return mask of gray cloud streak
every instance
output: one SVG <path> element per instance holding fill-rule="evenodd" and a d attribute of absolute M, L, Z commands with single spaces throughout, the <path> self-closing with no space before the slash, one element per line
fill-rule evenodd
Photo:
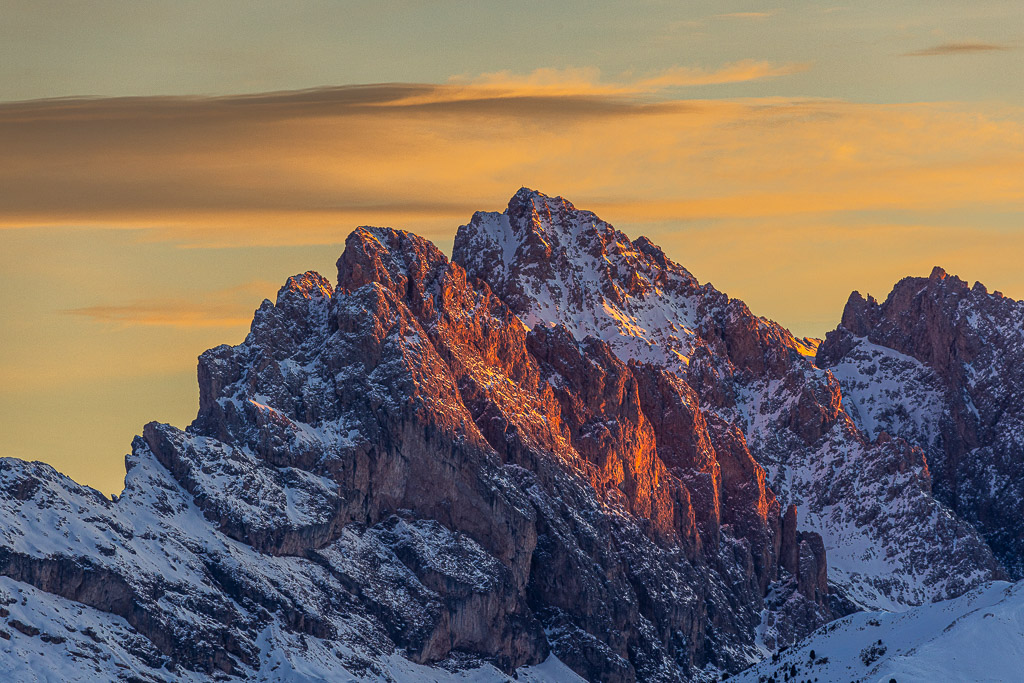
<path fill-rule="evenodd" d="M 971 42 L 951 42 L 936 45 L 931 47 L 906 53 L 902 56 L 918 57 L 927 56 L 941 56 L 961 54 L 981 53 L 999 51 L 1004 51 L 1012 49 L 1011 46 L 991 43 Z"/>

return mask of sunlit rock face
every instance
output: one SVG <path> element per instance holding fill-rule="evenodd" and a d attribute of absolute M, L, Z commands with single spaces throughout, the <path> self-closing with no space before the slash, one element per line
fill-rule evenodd
<path fill-rule="evenodd" d="M 840 382 L 852 415 L 868 437 L 884 433 L 899 436 L 923 449 L 929 461 L 934 495 L 979 530 L 1011 577 L 1024 578 L 1024 330 L 1024 304 L 975 283 L 974 287 L 936 267 L 928 278 L 908 277 L 898 282 L 882 304 L 853 292 L 847 304 L 839 327 L 830 333 L 818 352 L 819 364 L 829 367 Z"/>
<path fill-rule="evenodd" d="M 210 349 L 199 358 L 200 413 L 186 430 L 151 422 L 133 444 L 123 494 L 113 502 L 38 463 L 0 460 L 0 595 L 12 647 L 0 662 L 80 678 L 303 680 L 454 680 L 462 669 L 482 667 L 477 680 L 504 680 L 513 673 L 528 680 L 668 681 L 709 679 L 747 665 L 858 605 L 901 607 L 957 594 L 999 573 L 990 550 L 972 528 L 931 495 L 932 479 L 922 450 L 901 437 L 869 434 L 848 412 L 840 382 L 807 360 L 808 344 L 692 276 L 645 238 L 634 241 L 568 202 L 523 189 L 502 214 L 478 214 L 458 232 L 452 261 L 425 239 L 393 229 L 359 228 L 348 237 L 334 286 L 318 273 L 296 275 L 259 308 L 243 344 Z"/>

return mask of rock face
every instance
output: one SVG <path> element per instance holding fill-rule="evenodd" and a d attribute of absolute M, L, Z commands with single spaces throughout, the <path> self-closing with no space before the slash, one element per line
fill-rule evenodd
<path fill-rule="evenodd" d="M 312 271 L 294 277 L 258 309 L 244 343 L 210 349 L 199 358 L 200 409 L 187 430 L 151 422 L 133 442 L 122 496 L 111 501 L 40 464 L 0 459 L 0 603 L 19 606 L 0 614 L 0 633 L 16 639 L 10 659 L 64 678 L 308 680 L 449 680 L 461 669 L 483 667 L 478 679 L 645 681 L 707 680 L 742 668 L 859 604 L 900 607 L 960 593 L 999 573 L 990 550 L 972 528 L 931 495 L 932 479 L 922 449 L 890 433 L 872 435 L 847 412 L 839 381 L 807 360 L 814 346 L 695 279 L 643 237 L 635 242 L 568 202 L 523 189 L 502 214 L 478 214 L 458 232 L 452 261 L 425 239 L 393 229 L 359 228 L 348 237 L 335 284 Z"/>
<path fill-rule="evenodd" d="M 1024 578 L 1024 338 L 1024 304 L 974 283 L 974 287 L 936 267 L 928 278 L 906 278 L 897 283 L 883 304 L 854 292 L 846 305 L 840 326 L 828 335 L 818 352 L 819 364 L 832 370 L 842 386 L 845 399 L 862 430 L 871 437 L 883 433 L 902 438 L 922 448 L 928 459 L 935 496 L 978 529 L 1012 578 Z"/>

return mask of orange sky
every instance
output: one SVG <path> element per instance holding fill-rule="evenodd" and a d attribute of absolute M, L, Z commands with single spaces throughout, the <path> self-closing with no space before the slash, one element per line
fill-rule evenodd
<path fill-rule="evenodd" d="M 196 412 L 195 357 L 208 346 L 242 341 L 253 309 L 289 275 L 314 267 L 330 277 L 345 237 L 356 224 L 382 224 L 414 230 L 449 248 L 455 231 L 476 210 L 498 210 L 521 185 L 565 196 L 634 236 L 646 234 L 691 271 L 801 335 L 820 335 L 835 326 L 852 288 L 882 296 L 901 276 L 926 274 L 932 265 L 1024 298 L 1024 92 L 1024 5 L 987 1 L 963 8 L 865 3 L 852 8 L 799 2 L 780 10 L 751 3 L 640 3 L 628 12 L 609 2 L 574 15 L 563 5 L 526 3 L 513 14 L 505 5 L 438 3 L 429 15 L 416 3 L 353 4 L 342 14 L 334 3 L 309 3 L 286 15 L 261 5 L 239 25 L 236 3 L 183 4 L 184 8 L 98 3 L 93 15 L 16 1 L 0 34 L 0 278 L 6 297 L 0 333 L 0 454 L 43 460 L 108 493 L 119 491 L 130 440 L 150 418 L 185 425 Z"/>

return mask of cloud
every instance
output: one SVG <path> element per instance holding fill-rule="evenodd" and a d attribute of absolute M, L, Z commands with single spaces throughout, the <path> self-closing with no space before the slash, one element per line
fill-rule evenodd
<path fill-rule="evenodd" d="M 748 61 L 709 71 L 680 68 L 606 82 L 596 70 L 542 70 L 523 76 L 501 73 L 445 84 L 383 84 L 215 98 L 187 97 L 50 100 L 0 105 L 0 228 L 87 226 L 141 230 L 143 238 L 197 247 L 339 244 L 356 224 L 393 225 L 445 241 L 476 209 L 501 209 L 514 189 L 526 185 L 600 209 L 604 218 L 621 223 L 692 222 L 882 210 L 932 211 L 969 206 L 1019 211 L 1024 203 L 1024 109 L 990 104 L 931 103 L 891 105 L 806 98 L 688 99 L 671 89 L 680 85 L 763 77 L 791 67 Z M 113 302 L 118 308 L 80 312 L 96 319 L 158 322 L 167 306 L 153 308 L 150 302 Z M 193 326 L 238 317 L 229 310 L 175 318 Z"/>
<path fill-rule="evenodd" d="M 475 96 L 479 96 L 481 90 L 488 95 L 508 97 L 535 96 L 619 96 L 653 94 L 667 89 L 754 81 L 794 74 L 810 69 L 809 63 L 778 64 L 766 61 L 744 60 L 713 69 L 677 66 L 641 77 L 608 81 L 601 79 L 600 71 L 595 68 L 538 69 L 525 76 L 506 71 L 486 74 L 470 79 L 459 77 L 452 79 L 451 83 L 468 85 Z M 417 101 L 416 96 L 406 101 Z"/>
<path fill-rule="evenodd" d="M 252 318 L 252 299 L 257 294 L 265 294 L 274 290 L 272 284 L 262 281 L 255 281 L 234 287 L 202 293 L 194 299 L 161 299 L 139 300 L 123 304 L 102 304 L 66 310 L 65 314 L 87 318 L 96 322 L 110 324 L 120 327 L 143 326 L 182 328 L 235 328 L 247 326 Z"/>
<path fill-rule="evenodd" d="M 936 45 L 923 49 L 904 53 L 904 56 L 940 56 L 962 54 L 980 53 L 998 51 L 1004 51 L 1013 49 L 1008 45 L 978 42 L 950 42 Z"/>
<path fill-rule="evenodd" d="M 99 322 L 123 325 L 163 326 L 170 327 L 235 327 L 247 324 L 251 316 L 234 315 L 223 307 L 194 307 L 186 302 L 174 302 L 161 301 L 157 302 L 115 306 L 94 306 L 67 310 L 68 314 L 83 316 Z"/>
<path fill-rule="evenodd" d="M 767 12 L 735 12 L 719 14 L 715 15 L 716 18 L 739 19 L 754 20 L 766 19 L 777 14 L 777 11 L 771 11 Z"/>
<path fill-rule="evenodd" d="M 731 64 L 714 71 L 683 67 L 669 69 L 657 75 L 638 80 L 633 85 L 640 90 L 655 91 L 664 88 L 735 83 L 774 78 L 807 71 L 810 67 L 809 63 L 776 64 L 764 61 L 745 60 Z"/>
<path fill-rule="evenodd" d="M 755 81 L 798 73 L 809 68 L 807 63 L 778 64 L 767 61 L 743 60 L 712 69 L 677 66 L 635 78 L 604 79 L 597 68 L 539 68 L 525 75 L 503 70 L 474 76 L 454 76 L 446 83 L 382 83 L 334 86 L 299 90 L 209 97 L 197 96 L 154 96 L 101 98 L 73 97 L 0 103 L 0 125 L 6 126 L 68 122 L 117 121 L 134 126 L 198 117 L 209 125 L 242 120 L 249 122 L 384 112 L 390 108 L 435 110 L 440 105 L 472 113 L 478 110 L 487 113 L 496 105 L 507 106 L 509 100 L 519 100 L 532 111 L 577 115 L 588 113 L 619 113 L 638 104 L 617 98 L 654 94 L 670 88 Z"/>

